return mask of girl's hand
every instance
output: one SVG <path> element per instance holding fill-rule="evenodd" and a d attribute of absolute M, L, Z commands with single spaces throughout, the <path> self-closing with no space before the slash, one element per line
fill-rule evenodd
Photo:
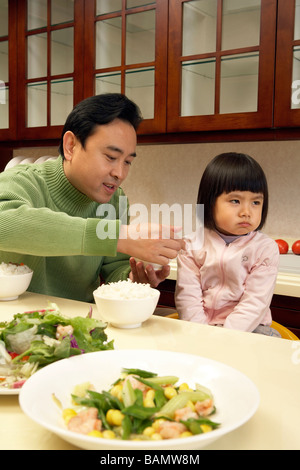
<path fill-rule="evenodd" d="M 167 278 L 170 272 L 170 266 L 163 266 L 157 270 L 150 264 L 143 265 L 145 264 L 141 261 L 137 261 L 133 258 L 130 258 L 130 262 L 131 270 L 129 277 L 133 282 L 142 283 L 149 283 L 152 287 L 156 287 L 163 281 Z"/>

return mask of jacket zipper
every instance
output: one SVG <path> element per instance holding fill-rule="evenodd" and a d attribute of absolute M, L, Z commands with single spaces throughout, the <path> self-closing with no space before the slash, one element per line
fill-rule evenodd
<path fill-rule="evenodd" d="M 213 303 L 213 313 L 215 310 L 215 308 L 217 301 L 219 295 L 224 286 L 224 278 L 225 280 L 224 271 L 224 258 L 226 251 L 229 247 L 229 244 L 226 244 L 221 255 L 219 263 L 220 271 L 221 276 L 220 277 L 221 281 L 217 292 L 215 295 Z"/>

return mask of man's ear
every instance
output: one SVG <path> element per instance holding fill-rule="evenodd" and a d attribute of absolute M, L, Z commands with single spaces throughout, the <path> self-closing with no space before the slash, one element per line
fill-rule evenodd
<path fill-rule="evenodd" d="M 70 161 L 72 159 L 75 145 L 77 139 L 73 132 L 69 131 L 66 131 L 63 137 L 63 141 L 64 155 L 65 159 Z"/>

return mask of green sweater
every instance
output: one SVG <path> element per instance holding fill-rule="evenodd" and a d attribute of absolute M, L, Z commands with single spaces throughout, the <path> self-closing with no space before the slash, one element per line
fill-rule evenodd
<path fill-rule="evenodd" d="M 130 271 L 128 256 L 116 252 L 121 214 L 119 214 L 119 196 L 124 195 L 121 188 L 114 194 L 110 202 L 114 206 L 116 213 L 116 220 L 106 221 L 107 213 L 104 217 L 105 221 L 117 234 L 116 239 L 99 239 L 95 231 L 100 218 L 95 215 L 99 204 L 91 200 L 72 186 L 64 174 L 62 157 L 39 164 L 19 165 L 0 174 L 0 262 L 22 262 L 35 271 L 28 291 L 89 302 L 93 301 L 93 292 L 99 285 L 99 275 L 107 282 L 113 282 L 127 278 Z"/>

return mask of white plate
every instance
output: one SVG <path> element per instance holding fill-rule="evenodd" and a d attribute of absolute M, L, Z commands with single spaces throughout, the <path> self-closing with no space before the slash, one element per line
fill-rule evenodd
<path fill-rule="evenodd" d="M 147 450 L 182 449 L 186 450 L 199 449 L 247 422 L 257 410 L 259 403 L 259 393 L 252 381 L 240 372 L 224 364 L 198 356 L 167 351 L 149 350 L 109 350 L 82 355 L 62 360 L 52 364 L 37 372 L 23 385 L 19 397 L 21 408 L 29 418 L 79 448 L 93 450 L 107 449 L 114 450 Z M 87 436 L 69 431 L 64 427 L 61 412 L 52 397 L 53 392 L 62 403 L 63 407 L 71 407 L 70 395 L 74 386 L 87 381 L 93 383 L 98 391 L 108 390 L 111 385 L 119 376 L 123 367 L 130 368 L 138 368 L 164 375 L 177 375 L 180 382 L 186 382 L 193 388 L 197 382 L 211 389 L 214 396 L 217 411 L 213 416 L 213 421 L 221 423 L 219 428 L 207 433 L 185 438 L 156 441 L 143 441 L 109 440 Z"/>
<path fill-rule="evenodd" d="M 17 395 L 19 394 L 21 389 L 20 388 L 18 389 L 11 389 L 3 387 L 0 387 L 0 395 Z"/>

